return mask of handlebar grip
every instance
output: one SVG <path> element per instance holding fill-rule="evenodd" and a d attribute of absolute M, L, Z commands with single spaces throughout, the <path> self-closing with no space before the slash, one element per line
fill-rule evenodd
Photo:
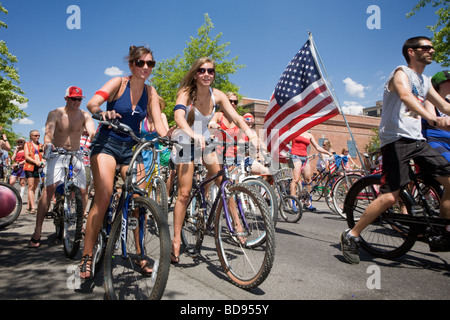
<path fill-rule="evenodd" d="M 92 116 L 93 119 L 97 120 L 101 120 L 103 119 L 100 113 L 94 113 Z"/>

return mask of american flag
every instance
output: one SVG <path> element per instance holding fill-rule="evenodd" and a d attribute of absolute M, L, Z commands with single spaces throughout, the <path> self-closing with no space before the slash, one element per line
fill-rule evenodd
<path fill-rule="evenodd" d="M 272 95 L 265 118 L 264 128 L 266 145 L 272 156 L 279 156 L 284 157 L 285 151 L 289 148 L 288 143 L 303 132 L 339 114 L 338 109 L 330 93 L 318 67 L 315 51 L 310 38 L 306 43 L 299 51 L 288 65 L 282 75 Z"/>

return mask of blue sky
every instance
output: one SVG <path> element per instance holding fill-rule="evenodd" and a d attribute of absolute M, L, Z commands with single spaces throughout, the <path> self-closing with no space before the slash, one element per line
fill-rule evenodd
<path fill-rule="evenodd" d="M 168 0 L 164 1 L 138 0 L 119 1 L 115 0 L 45 0 L 41 1 L 23 0 L 7 0 L 0 2 L 10 13 L 0 15 L 0 19 L 8 25 L 8 29 L 0 29 L 0 39 L 5 41 L 11 53 L 18 58 L 17 66 L 21 79 L 20 87 L 24 90 L 29 101 L 23 107 L 30 117 L 13 126 L 14 131 L 26 137 L 31 129 L 39 129 L 42 134 L 48 112 L 65 104 L 64 95 L 67 86 L 74 85 L 81 87 L 86 98 L 80 107 L 86 110 L 86 103 L 93 95 L 110 77 L 104 72 L 114 67 L 126 73 L 129 69 L 123 58 L 127 53 L 130 45 L 149 45 L 153 50 L 155 60 L 160 61 L 182 53 L 190 36 L 196 36 L 198 28 L 204 23 L 204 14 L 208 13 L 215 27 L 211 36 L 222 33 L 222 42 L 229 42 L 230 57 L 239 56 L 238 63 L 246 66 L 230 79 L 240 87 L 240 94 L 247 97 L 268 100 L 285 67 L 308 38 L 308 29 L 312 32 L 317 47 L 339 102 L 344 107 L 369 107 L 382 98 L 382 88 L 386 78 L 397 65 L 405 64 L 400 49 L 407 38 L 418 35 L 433 36 L 425 27 L 435 24 L 437 18 L 432 7 L 427 7 L 408 20 L 405 15 L 417 4 L 418 0 L 379 1 L 375 0 L 330 0 L 314 1 L 292 0 L 233 0 L 229 1 L 197 0 L 188 1 Z M 73 14 L 66 11 L 71 4 L 80 7 L 80 29 L 69 29 L 66 22 Z M 380 29 L 369 29 L 366 22 L 373 14 L 367 12 L 370 5 L 376 5 L 380 10 Z M 438 64 L 434 63 L 426 68 L 425 74 L 431 76 L 442 69 Z"/>

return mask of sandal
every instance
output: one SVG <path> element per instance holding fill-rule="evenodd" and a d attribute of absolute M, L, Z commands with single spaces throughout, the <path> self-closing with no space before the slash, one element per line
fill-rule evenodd
<path fill-rule="evenodd" d="M 37 209 L 35 208 L 32 209 L 28 212 L 31 214 L 36 214 L 37 213 Z"/>
<path fill-rule="evenodd" d="M 179 255 L 177 256 L 173 253 L 171 252 L 171 264 L 178 264 L 179 262 L 179 257 L 180 257 Z M 173 256 L 174 259 L 172 259 Z"/>
<path fill-rule="evenodd" d="M 40 238 L 38 239 L 34 239 L 32 236 L 29 242 L 28 247 L 29 248 L 39 248 L 41 244 L 41 242 Z"/>
<path fill-rule="evenodd" d="M 138 258 L 134 260 L 135 264 L 139 267 L 143 276 L 148 277 L 152 275 L 153 270 L 154 269 L 150 268 L 149 263 L 148 261 L 140 258 Z"/>
<path fill-rule="evenodd" d="M 80 277 L 82 279 L 90 279 L 93 277 L 92 266 L 92 256 L 89 256 L 87 253 L 86 255 L 82 257 L 80 265 Z M 89 273 L 89 277 L 85 275 L 87 274 L 85 273 Z M 84 273 L 84 278 L 81 274 L 82 273 Z"/>

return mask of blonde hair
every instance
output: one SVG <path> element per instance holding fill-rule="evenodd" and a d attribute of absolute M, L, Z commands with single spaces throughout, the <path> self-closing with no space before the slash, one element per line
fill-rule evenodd
<path fill-rule="evenodd" d="M 201 57 L 196 60 L 193 64 L 180 83 L 180 87 L 178 91 L 178 95 L 182 92 L 187 92 L 190 100 L 192 104 L 192 107 L 188 113 L 187 122 L 189 126 L 193 125 L 195 118 L 195 107 L 197 100 L 197 84 L 195 76 L 197 74 L 197 70 L 205 63 L 211 63 L 215 69 L 215 64 L 214 60 L 208 57 Z M 214 77 L 215 80 L 215 74 Z"/>

